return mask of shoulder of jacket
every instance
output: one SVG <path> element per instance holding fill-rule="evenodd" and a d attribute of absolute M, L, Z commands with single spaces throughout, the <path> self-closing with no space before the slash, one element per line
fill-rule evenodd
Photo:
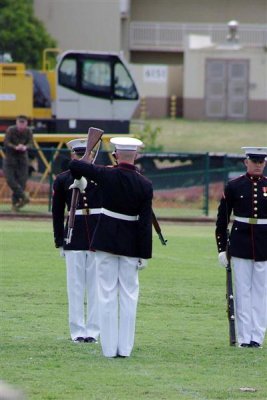
<path fill-rule="evenodd" d="M 56 177 L 56 179 L 61 180 L 61 179 L 65 179 L 71 176 L 70 170 L 65 170 L 67 171 L 63 171 L 59 173 Z"/>
<path fill-rule="evenodd" d="M 9 126 L 7 129 L 7 132 L 16 132 L 16 125 L 11 125 L 13 126 Z"/>
<path fill-rule="evenodd" d="M 145 182 L 146 183 L 150 185 L 152 188 L 152 181 L 148 178 L 145 176 L 141 175 L 143 179 Z"/>
<path fill-rule="evenodd" d="M 141 173 L 138 169 L 136 171 L 137 175 L 141 177 L 144 181 L 152 185 L 152 181 L 144 175 L 142 174 Z"/>
<path fill-rule="evenodd" d="M 239 182 L 245 178 L 247 177 L 243 174 L 244 175 L 241 175 L 237 177 L 233 178 L 229 180 L 228 184 L 234 184 Z"/>

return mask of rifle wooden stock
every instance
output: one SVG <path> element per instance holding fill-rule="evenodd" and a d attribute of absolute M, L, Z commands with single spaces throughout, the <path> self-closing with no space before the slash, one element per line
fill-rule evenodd
<path fill-rule="evenodd" d="M 100 140 L 104 132 L 104 131 L 97 128 L 91 127 L 90 127 L 88 131 L 88 135 L 87 142 L 86 150 L 84 156 L 80 159 L 84 161 L 89 162 L 90 158 L 90 155 L 92 150 Z"/>
<path fill-rule="evenodd" d="M 88 134 L 86 150 L 84 156 L 80 159 L 87 162 L 91 161 L 90 160 L 91 152 L 96 145 L 100 140 L 104 132 L 104 131 L 97 128 L 90 127 L 88 131 Z M 66 242 L 68 245 L 71 241 L 72 235 L 75 219 L 75 215 L 78 202 L 79 198 L 79 189 L 74 188 L 72 192 L 71 206 L 69 214 L 68 225 L 68 229 L 67 233 Z"/>
<path fill-rule="evenodd" d="M 234 295 L 233 290 L 232 274 L 231 261 L 228 250 L 229 244 L 229 232 L 227 229 L 227 250 L 226 252 L 228 261 L 226 269 L 226 288 L 227 312 L 229 327 L 229 342 L 230 346 L 235 346 L 236 342 L 235 321 Z"/>
<path fill-rule="evenodd" d="M 156 232 L 157 233 L 162 245 L 166 245 L 167 244 L 167 240 L 165 239 L 164 238 L 162 234 L 160 226 L 155 215 L 154 211 L 152 209 L 152 223 Z"/>

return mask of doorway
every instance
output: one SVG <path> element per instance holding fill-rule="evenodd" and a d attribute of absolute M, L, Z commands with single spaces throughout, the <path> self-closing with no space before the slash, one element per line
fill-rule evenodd
<path fill-rule="evenodd" d="M 246 120 L 248 111 L 248 97 L 249 75 L 249 61 L 247 60 L 206 59 L 205 89 L 205 112 L 207 118 L 226 119 Z"/>

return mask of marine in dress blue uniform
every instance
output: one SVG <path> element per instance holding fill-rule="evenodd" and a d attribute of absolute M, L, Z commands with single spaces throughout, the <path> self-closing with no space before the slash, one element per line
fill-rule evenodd
<path fill-rule="evenodd" d="M 90 244 L 96 224 L 97 217 L 93 215 L 89 217 L 89 207 L 98 207 L 100 202 L 99 191 L 96 184 L 88 179 L 86 189 L 80 194 L 76 212 L 73 232 L 71 242 L 67 244 L 65 239 L 67 235 L 67 218 L 65 221 L 65 211 L 69 212 L 71 204 L 72 191 L 70 188 L 74 181 L 70 169 L 57 176 L 54 182 L 53 187 L 52 212 L 55 246 L 60 249 L 60 253 L 65 257 L 67 274 L 67 286 L 69 313 L 69 324 L 71 339 L 75 342 L 96 342 L 99 335 L 99 323 L 97 293 L 96 270 L 95 253 L 90 250 Z M 75 139 L 67 143 L 68 147 L 73 151 L 74 156 L 80 157 L 84 154 L 86 147 L 86 139 Z M 86 297 L 87 308 L 85 313 L 85 298 Z"/>
<path fill-rule="evenodd" d="M 125 357 L 130 356 L 134 343 L 136 315 L 139 291 L 138 268 L 142 268 L 152 255 L 152 203 L 153 191 L 151 182 L 141 175 L 135 166 L 134 162 L 138 149 L 143 143 L 137 139 L 119 137 L 110 140 L 115 146 L 115 155 L 117 159 L 117 166 L 111 167 L 94 166 L 83 161 L 73 160 L 70 164 L 70 169 L 76 180 L 82 176 L 96 181 L 102 191 L 102 206 L 98 209 L 93 209 L 89 211 L 100 216 L 91 242 L 91 248 L 96 251 L 100 322 L 100 335 L 103 354 L 107 357 Z"/>
<path fill-rule="evenodd" d="M 247 169 L 247 173 L 231 181 L 226 185 L 224 194 L 219 204 L 216 227 L 216 237 L 220 263 L 225 267 L 227 263 L 226 255 L 227 237 L 227 230 L 231 215 L 233 220 L 229 241 L 229 254 L 232 260 L 235 282 L 236 322 L 239 347 L 261 347 L 264 340 L 266 329 L 266 308 L 267 300 L 266 296 L 267 280 L 267 178 L 262 175 L 266 164 L 267 148 L 244 147 L 246 158 L 244 162 Z"/>

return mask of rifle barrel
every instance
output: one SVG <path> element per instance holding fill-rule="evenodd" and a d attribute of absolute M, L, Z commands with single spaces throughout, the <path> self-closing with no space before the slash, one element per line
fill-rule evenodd
<path fill-rule="evenodd" d="M 166 245 L 168 240 L 164 239 L 163 234 L 162 235 L 161 229 L 155 214 L 153 210 L 152 211 L 152 222 L 156 232 L 157 233 L 162 245 Z"/>
<path fill-rule="evenodd" d="M 88 161 L 90 156 L 91 151 L 100 140 L 104 132 L 104 131 L 97 128 L 90 127 L 88 131 L 88 134 L 86 150 L 85 155 L 81 158 L 85 161 Z M 66 243 L 70 243 L 71 241 L 73 229 L 74 228 L 75 216 L 77 206 L 79 198 L 79 189 L 73 189 L 72 194 L 71 205 L 68 223 L 68 232 L 66 240 Z"/>

